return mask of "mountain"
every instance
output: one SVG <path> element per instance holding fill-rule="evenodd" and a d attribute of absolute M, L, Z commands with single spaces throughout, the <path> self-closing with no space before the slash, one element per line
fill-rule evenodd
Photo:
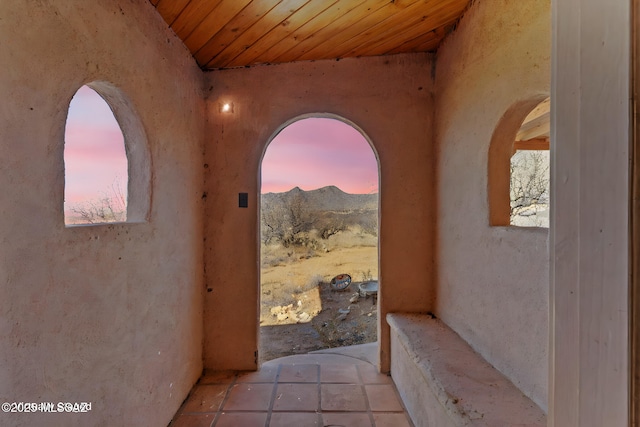
<path fill-rule="evenodd" d="M 302 199 L 309 210 L 314 211 L 335 211 L 340 212 L 366 210 L 377 210 L 378 206 L 378 194 L 350 194 L 343 191 L 335 186 L 327 186 L 315 190 L 305 191 L 297 187 L 282 193 L 266 193 L 261 195 L 261 201 L 264 207 L 274 204 L 287 203 L 298 197 Z"/>

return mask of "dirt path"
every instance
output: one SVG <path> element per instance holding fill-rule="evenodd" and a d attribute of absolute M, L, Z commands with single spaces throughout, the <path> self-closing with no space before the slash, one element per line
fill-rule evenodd
<path fill-rule="evenodd" d="M 367 279 L 377 281 L 377 248 L 370 246 L 339 248 L 308 258 L 304 256 L 291 263 L 284 263 L 267 267 L 262 269 L 260 348 L 260 363 L 279 357 L 328 348 L 373 342 L 377 340 L 377 307 L 372 297 L 364 298 L 358 296 L 358 284 Z M 353 282 L 345 291 L 333 291 L 328 283 L 333 276 L 345 273 L 351 275 Z"/>

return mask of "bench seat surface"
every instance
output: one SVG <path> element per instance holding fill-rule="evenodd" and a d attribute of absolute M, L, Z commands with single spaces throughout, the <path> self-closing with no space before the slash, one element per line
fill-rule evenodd
<path fill-rule="evenodd" d="M 451 425 L 460 426 L 489 426 L 493 427 L 508 426 L 546 426 L 546 416 L 542 410 L 519 390 L 502 374 L 479 355 L 458 335 L 443 322 L 429 315 L 391 313 L 386 316 L 392 331 L 392 346 L 400 347 L 391 350 L 397 359 L 395 365 L 392 357 L 392 375 L 410 413 L 420 411 L 421 402 L 410 402 L 410 400 L 423 395 L 424 390 L 416 394 L 416 387 L 428 387 L 442 407 L 451 421 Z M 394 374 L 394 365 L 397 371 L 411 372 L 405 382 L 412 384 L 399 384 Z M 400 363 L 416 364 L 408 370 L 397 365 Z M 432 425 L 415 419 L 416 425 Z"/>

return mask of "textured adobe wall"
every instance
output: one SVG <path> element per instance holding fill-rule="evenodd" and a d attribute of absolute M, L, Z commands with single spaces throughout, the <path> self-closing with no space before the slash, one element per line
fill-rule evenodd
<path fill-rule="evenodd" d="M 475 2 L 438 53 L 436 75 L 436 139 L 438 146 L 439 205 L 438 216 L 438 276 L 436 314 L 545 410 L 547 406 L 548 290 L 548 230 L 489 226 L 487 183 L 487 167 L 489 146 L 494 130 L 504 113 L 517 102 L 548 95 L 550 91 L 551 16 L 549 0 L 521 1 L 484 0 Z"/>
<path fill-rule="evenodd" d="M 432 57 L 427 54 L 311 62 L 209 72 L 208 120 L 209 125 L 205 151 L 207 170 L 205 177 L 206 204 L 205 215 L 205 261 L 207 292 L 205 296 L 205 367 L 215 369 L 251 369 L 256 367 L 254 352 L 257 348 L 259 279 L 258 215 L 259 171 L 262 156 L 271 137 L 287 122 L 303 114 L 330 113 L 352 121 L 371 139 L 380 164 L 380 287 L 379 310 L 381 361 L 382 371 L 389 368 L 389 330 L 384 318 L 388 311 L 424 311 L 432 308 L 434 208 L 434 160 L 432 139 Z M 238 208 L 238 192 L 249 192 L 249 209 Z M 219 102 L 234 102 L 234 114 L 219 113 Z"/>
<path fill-rule="evenodd" d="M 202 76 L 191 57 L 146 0 L 54 1 L 0 1 L 0 97 L 5 101 L 0 104 L 0 294 L 0 401 L 80 401 L 93 402 L 89 414 L 0 414 L 1 426 L 62 425 L 66 426 L 167 425 L 201 371 L 202 302 L 201 167 L 204 129 L 204 105 L 201 88 Z M 62 209 L 64 180 L 63 143 L 67 108 L 74 93 L 83 83 L 105 79 L 125 93 L 139 116 L 147 136 L 153 175 L 150 217 L 147 223 L 65 228 Z"/>

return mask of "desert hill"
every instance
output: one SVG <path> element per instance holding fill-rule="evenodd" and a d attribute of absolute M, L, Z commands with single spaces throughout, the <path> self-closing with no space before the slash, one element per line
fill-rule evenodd
<path fill-rule="evenodd" d="M 289 203 L 296 198 L 300 198 L 309 211 L 322 211 L 343 212 L 364 211 L 377 210 L 378 206 L 378 194 L 350 194 L 343 191 L 335 186 L 327 186 L 315 190 L 305 191 L 296 186 L 287 192 L 277 193 L 266 193 L 261 195 L 261 202 L 263 207 Z"/>

